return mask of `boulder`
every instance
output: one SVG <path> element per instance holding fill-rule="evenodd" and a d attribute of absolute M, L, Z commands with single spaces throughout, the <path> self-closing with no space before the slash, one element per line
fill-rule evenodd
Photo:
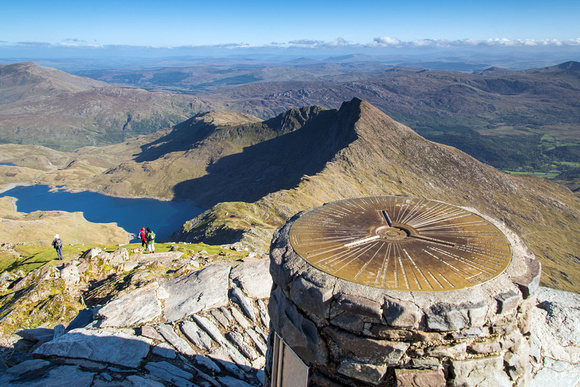
<path fill-rule="evenodd" d="M 38 356 L 57 356 L 67 358 L 77 358 L 109 363 L 127 367 L 136 368 L 148 354 L 150 348 L 151 340 L 146 338 L 133 336 L 119 332 L 110 332 L 99 330 L 89 330 L 80 328 L 72 330 L 58 338 L 42 345 L 33 352 Z"/>
<path fill-rule="evenodd" d="M 103 319 L 99 327 L 128 327 L 147 323 L 153 320 L 162 314 L 161 304 L 156 295 L 156 291 L 159 286 L 156 281 L 144 287 L 134 290 L 134 291 L 108 303 L 97 312 L 96 319 Z"/>
<path fill-rule="evenodd" d="M 200 271 L 168 281 L 162 284 L 159 289 L 158 294 L 160 298 L 165 299 L 165 305 L 164 316 L 168 322 L 172 322 L 183 319 L 205 309 L 214 308 L 227 305 L 229 300 L 228 296 L 229 274 L 232 267 L 218 264 L 208 266 Z"/>
<path fill-rule="evenodd" d="M 272 286 L 272 278 L 269 271 L 270 261 L 267 259 L 260 259 L 243 263 L 232 269 L 230 276 L 233 282 L 237 284 L 250 298 L 265 298 L 269 297 Z"/>

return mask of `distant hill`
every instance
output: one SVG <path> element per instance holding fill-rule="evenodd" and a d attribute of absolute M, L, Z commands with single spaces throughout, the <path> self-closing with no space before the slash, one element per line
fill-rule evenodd
<path fill-rule="evenodd" d="M 88 145 L 104 145 L 120 142 L 127 138 L 150 133 L 182 121 L 205 108 L 204 104 L 196 97 L 153 92 L 132 88 L 112 86 L 106 83 L 68 74 L 64 72 L 27 62 L 0 66 L 0 143 L 13 143 L 43 145 L 62 150 L 72 149 Z"/>

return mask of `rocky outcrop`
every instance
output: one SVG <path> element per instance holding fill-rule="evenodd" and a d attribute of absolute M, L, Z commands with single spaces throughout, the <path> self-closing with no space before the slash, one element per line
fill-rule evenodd
<path fill-rule="evenodd" d="M 66 385 L 71 382 L 76 386 L 104 385 L 149 386 L 175 385 L 180 386 L 257 386 L 263 383 L 269 321 L 267 314 L 268 297 L 255 297 L 269 295 L 272 283 L 268 274 L 269 260 L 263 259 L 241 263 L 232 270 L 229 265 L 215 264 L 189 274 L 159 283 L 154 282 L 117 297 L 101 307 L 95 307 L 85 324 L 71 323 L 68 328 L 22 330 L 18 333 L 23 339 L 38 342 L 32 357 L 6 370 L 0 378 L 0 385 Z"/>
<path fill-rule="evenodd" d="M 33 353 L 22 352 L 20 357 L 11 359 L 13 366 L 0 372 L 0 385 L 117 386 L 257 386 L 263 384 L 270 322 L 267 311 L 272 284 L 268 259 L 255 259 L 231 265 L 213 264 L 172 279 L 159 279 L 137 288 L 123 291 L 103 305 L 85 309 L 66 327 L 26 329 L 17 331 L 23 343 L 33 344 Z M 488 356 L 483 360 L 475 358 L 453 360 L 452 367 L 458 379 L 465 380 L 468 385 L 508 385 L 507 379 L 497 379 L 493 372 L 500 369 L 517 370 L 518 356 L 528 356 L 532 371 L 529 386 L 558 385 L 576 387 L 580 381 L 580 335 L 578 331 L 580 295 L 541 287 L 536 290 L 537 300 L 529 299 L 530 332 L 525 335 L 531 346 L 521 347 L 506 357 Z M 490 341 L 475 341 L 450 330 L 437 347 L 416 361 L 412 370 L 398 369 L 392 376 L 397 385 L 442 385 L 445 373 L 432 361 L 437 357 L 453 357 L 466 350 L 467 341 L 471 352 L 491 354 L 502 351 L 502 345 L 514 348 L 523 341 L 518 336 L 497 345 Z M 361 347 L 351 340 L 354 335 L 328 330 L 329 335 L 342 345 L 342 350 L 352 353 L 383 353 L 385 363 L 365 367 L 353 357 L 342 359 L 340 372 L 346 375 L 363 374 L 371 383 L 408 350 L 404 336 L 385 341 L 374 340 Z M 376 318 L 383 318 L 400 327 L 396 332 L 404 335 L 407 329 L 419 323 L 415 312 L 399 302 L 396 306 L 391 302 Z M 377 315 L 371 301 L 364 308 L 354 311 L 352 306 L 361 302 L 344 296 L 335 303 L 332 315 L 359 316 L 366 321 Z M 182 299 L 192 301 L 187 309 L 167 302 L 166 294 L 179 294 Z M 510 296 L 501 299 L 504 313 L 513 313 Z M 423 331 L 417 338 L 427 341 L 438 340 L 438 335 Z M 153 262 L 170 261 L 161 252 L 150 257 Z M 344 317 L 342 324 L 356 324 L 356 319 Z M 134 254 L 128 258 L 145 262 L 146 258 Z M 168 319 L 175 311 L 179 311 L 180 318 Z M 476 316 L 472 307 L 466 316 Z M 296 316 L 290 314 L 289 318 L 297 324 Z M 451 335 L 457 343 L 449 346 Z M 126 261 L 120 260 L 117 264 L 122 267 Z M 215 302 L 206 301 L 210 294 Z M 102 253 L 95 251 L 94 259 Z M 317 347 L 324 349 L 321 341 Z M 90 254 L 84 257 L 90 261 Z"/>

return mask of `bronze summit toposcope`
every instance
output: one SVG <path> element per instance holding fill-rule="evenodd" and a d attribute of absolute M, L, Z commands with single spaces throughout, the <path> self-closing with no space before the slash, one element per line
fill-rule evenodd
<path fill-rule="evenodd" d="M 306 212 L 294 222 L 290 230 L 290 242 L 296 253 L 315 267 L 338 278 L 373 287 L 396 290 L 433 292 L 463 289 L 486 282 L 496 277 L 506 269 L 512 258 L 510 243 L 499 229 L 481 216 L 461 208 L 437 201 L 396 196 L 349 199 L 333 202 Z"/>

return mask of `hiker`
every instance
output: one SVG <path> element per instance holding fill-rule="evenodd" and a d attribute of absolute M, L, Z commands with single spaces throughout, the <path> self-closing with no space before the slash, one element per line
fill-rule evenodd
<path fill-rule="evenodd" d="M 145 247 L 147 243 L 146 236 L 146 231 L 145 227 L 142 227 L 139 233 L 139 237 L 142 243 L 142 248 L 146 248 Z"/>
<path fill-rule="evenodd" d="M 55 249 L 59 260 L 63 260 L 62 249 L 62 242 L 57 233 L 54 237 L 54 240 L 52 241 L 52 245 Z"/>
<path fill-rule="evenodd" d="M 146 231 L 146 236 L 147 248 L 150 254 L 151 253 L 155 253 L 154 243 L 155 237 L 155 233 L 149 228 L 147 228 Z"/>

